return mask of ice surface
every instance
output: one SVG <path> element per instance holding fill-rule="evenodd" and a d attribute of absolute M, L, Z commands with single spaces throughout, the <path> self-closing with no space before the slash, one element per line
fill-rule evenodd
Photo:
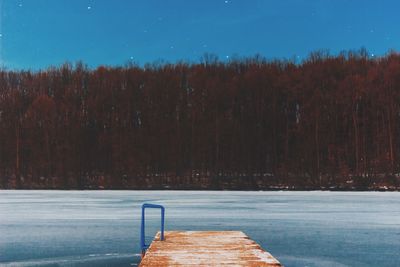
<path fill-rule="evenodd" d="M 144 202 L 158 203 L 166 206 L 166 230 L 241 230 L 259 243 L 286 266 L 400 266 L 400 192 L 274 192 L 156 191 L 15 191 L 0 191 L 0 265 L 13 266 L 134 266 L 139 260 L 140 205 Z M 146 211 L 148 243 L 159 226 L 159 210 L 148 210 Z"/>

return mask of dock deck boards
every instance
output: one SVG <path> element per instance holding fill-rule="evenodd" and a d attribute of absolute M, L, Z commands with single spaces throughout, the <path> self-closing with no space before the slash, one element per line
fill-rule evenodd
<path fill-rule="evenodd" d="M 241 231 L 167 231 L 165 234 L 165 241 L 159 241 L 160 237 L 160 233 L 158 233 L 148 249 L 140 264 L 141 267 L 158 266 L 219 266 L 223 265 L 230 266 L 272 266 L 276 267 L 282 265 L 272 255 L 261 248 L 256 242 L 251 239 Z"/>

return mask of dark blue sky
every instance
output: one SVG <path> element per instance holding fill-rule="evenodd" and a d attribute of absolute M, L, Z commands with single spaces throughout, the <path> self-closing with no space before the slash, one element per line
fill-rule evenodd
<path fill-rule="evenodd" d="M 375 1 L 367 0 L 190 0 L 5 0 L 0 0 L 0 64 L 10 69 L 23 68 L 38 69 L 68 61 L 73 62 L 81 60 L 93 67 L 103 64 L 108 65 L 121 65 L 131 60 L 141 64 L 162 59 L 171 62 L 179 60 L 197 61 L 206 52 L 217 54 L 221 60 L 233 55 L 248 56 L 259 53 L 268 58 L 291 58 L 296 57 L 300 60 L 313 51 L 319 49 L 329 49 L 334 55 L 340 51 L 365 47 L 374 55 L 383 55 L 390 49 L 400 50 L 400 2 L 395 0 Z"/>

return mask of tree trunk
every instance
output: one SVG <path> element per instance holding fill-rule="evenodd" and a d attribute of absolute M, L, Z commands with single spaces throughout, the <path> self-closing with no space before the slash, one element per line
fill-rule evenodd
<path fill-rule="evenodd" d="M 389 153 L 390 165 L 390 169 L 391 173 L 393 173 L 394 165 L 394 160 L 393 143 L 392 125 L 392 118 L 390 108 L 388 108 L 388 128 L 389 146 Z"/>
<path fill-rule="evenodd" d="M 218 172 L 219 172 L 219 158 L 220 150 L 219 133 L 219 122 L 218 117 L 216 114 L 215 121 L 215 171 Z"/>
<path fill-rule="evenodd" d="M 21 186 L 20 175 L 20 137 L 20 126 L 18 122 L 17 121 L 16 128 L 16 152 L 15 167 L 15 171 L 17 187 L 19 188 Z"/>
<path fill-rule="evenodd" d="M 315 124 L 315 135 L 316 153 L 316 167 L 317 175 L 319 182 L 320 186 L 322 184 L 322 180 L 320 172 L 320 159 L 319 150 L 320 152 L 319 146 L 320 148 L 319 139 L 319 116 L 317 112 L 317 114 Z"/>
<path fill-rule="evenodd" d="M 353 122 L 354 132 L 355 150 L 355 171 L 358 176 L 359 173 L 359 140 L 358 136 L 359 134 L 357 114 L 357 111 L 353 110 Z"/>

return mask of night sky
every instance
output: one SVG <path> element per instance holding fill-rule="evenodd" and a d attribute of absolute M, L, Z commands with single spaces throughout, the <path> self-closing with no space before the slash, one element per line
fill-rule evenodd
<path fill-rule="evenodd" d="M 102 65 L 122 65 L 131 61 L 141 65 L 162 60 L 172 63 L 181 60 L 197 62 L 205 52 L 216 54 L 222 60 L 228 60 L 235 56 L 250 56 L 258 53 L 270 59 L 279 58 L 295 59 L 300 61 L 312 51 L 320 49 L 328 49 L 333 55 L 345 50 L 367 48 L 371 56 L 383 55 L 391 49 L 400 50 L 400 2 L 395 0 L 376 1 L 368 0 L 199 0 L 52 0 L 0 0 L 0 65 L 9 69 L 35 69 L 46 68 L 50 65 L 58 65 L 66 61 L 74 62 L 81 59 L 91 67 Z"/>

